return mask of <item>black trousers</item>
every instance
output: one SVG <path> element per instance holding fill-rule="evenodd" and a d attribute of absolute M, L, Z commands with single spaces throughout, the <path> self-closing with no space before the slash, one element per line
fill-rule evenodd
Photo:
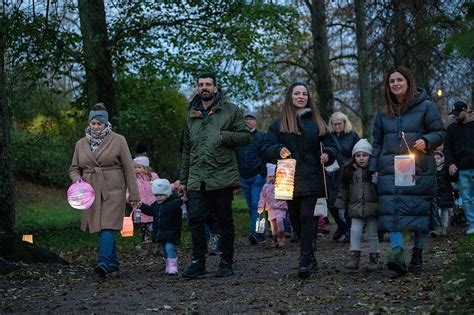
<path fill-rule="evenodd" d="M 188 191 L 189 208 L 188 217 L 189 226 L 192 238 L 192 248 L 193 259 L 204 260 L 207 252 L 207 244 L 205 234 L 205 224 L 214 221 L 211 217 L 215 217 L 220 229 L 221 238 L 220 241 L 220 249 L 222 252 L 221 258 L 228 263 L 232 263 L 234 252 L 234 223 L 232 211 L 233 188 L 226 188 L 209 191 L 205 191 L 205 185 L 202 183 L 200 191 Z"/>
<path fill-rule="evenodd" d="M 293 200 L 287 202 L 291 224 L 298 236 L 300 241 L 300 256 L 304 253 L 311 255 L 314 255 L 313 245 L 313 241 L 315 226 L 315 219 L 319 220 L 319 217 L 314 217 L 314 210 L 317 199 L 317 196 L 312 195 L 310 196 L 299 196 L 293 197 Z"/>

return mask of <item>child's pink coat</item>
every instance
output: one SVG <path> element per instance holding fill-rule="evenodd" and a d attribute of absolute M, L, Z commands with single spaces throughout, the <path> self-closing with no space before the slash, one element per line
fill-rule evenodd
<path fill-rule="evenodd" d="M 276 200 L 274 194 L 274 184 L 267 182 L 263 187 L 260 196 L 258 205 L 258 209 L 263 209 L 268 211 L 268 220 L 272 220 L 278 218 L 286 218 L 286 212 L 288 207 L 286 201 Z"/>
<path fill-rule="evenodd" d="M 137 174 L 136 178 L 139 191 L 140 195 L 140 201 L 145 204 L 150 205 L 154 202 L 156 201 L 156 198 L 153 194 L 151 190 L 151 181 L 149 181 L 141 175 Z M 146 215 L 142 213 L 141 216 L 141 223 L 149 223 L 153 222 L 153 217 L 151 216 Z M 157 174 L 155 172 L 151 172 L 152 181 L 159 178 Z"/>

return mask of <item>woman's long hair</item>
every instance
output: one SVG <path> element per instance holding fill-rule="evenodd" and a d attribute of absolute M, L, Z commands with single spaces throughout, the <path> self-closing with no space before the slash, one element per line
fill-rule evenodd
<path fill-rule="evenodd" d="M 401 114 L 405 113 L 408 110 L 409 102 L 414 99 L 417 93 L 416 86 L 415 78 L 412 72 L 408 68 L 401 66 L 395 66 L 390 69 L 387 74 L 385 78 L 384 87 L 386 102 L 386 111 L 389 116 L 393 117 L 400 113 Z M 389 81 L 390 75 L 395 72 L 399 72 L 407 81 L 407 90 L 403 100 L 400 104 L 396 98 L 390 90 L 390 86 Z M 400 107 L 400 111 L 397 110 L 397 107 Z"/>
<path fill-rule="evenodd" d="M 299 129 L 297 118 L 298 117 L 296 109 L 292 101 L 292 95 L 293 89 L 297 86 L 304 86 L 308 93 L 308 102 L 306 107 L 311 109 L 312 120 L 318 125 L 319 131 L 319 135 L 322 136 L 326 135 L 328 132 L 328 128 L 316 107 L 313 103 L 309 91 L 308 86 L 300 82 L 296 82 L 291 85 L 287 91 L 285 99 L 280 116 L 280 131 L 286 133 L 291 133 L 301 135 L 301 131 Z"/>

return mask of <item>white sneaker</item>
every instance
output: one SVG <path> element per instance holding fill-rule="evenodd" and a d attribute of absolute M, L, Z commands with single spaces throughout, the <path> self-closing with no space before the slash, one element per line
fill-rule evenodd
<path fill-rule="evenodd" d="M 466 233 L 467 234 L 474 234 L 474 225 L 470 225 L 467 230 Z"/>

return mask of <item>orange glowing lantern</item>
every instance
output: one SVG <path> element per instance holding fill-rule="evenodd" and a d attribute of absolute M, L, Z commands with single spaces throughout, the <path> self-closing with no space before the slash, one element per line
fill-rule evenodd
<path fill-rule="evenodd" d="M 278 160 L 277 164 L 275 180 L 275 199 L 284 200 L 292 200 L 293 196 L 294 186 L 294 181 L 296 166 L 296 159 L 282 159 Z"/>
<path fill-rule="evenodd" d="M 33 243 L 33 235 L 29 234 L 25 235 L 22 236 L 22 241 L 29 242 L 29 243 Z"/>
<path fill-rule="evenodd" d="M 122 237 L 133 237 L 134 228 L 132 216 L 134 212 L 133 210 L 130 216 L 125 216 L 123 220 L 123 224 L 121 232 Z"/>

